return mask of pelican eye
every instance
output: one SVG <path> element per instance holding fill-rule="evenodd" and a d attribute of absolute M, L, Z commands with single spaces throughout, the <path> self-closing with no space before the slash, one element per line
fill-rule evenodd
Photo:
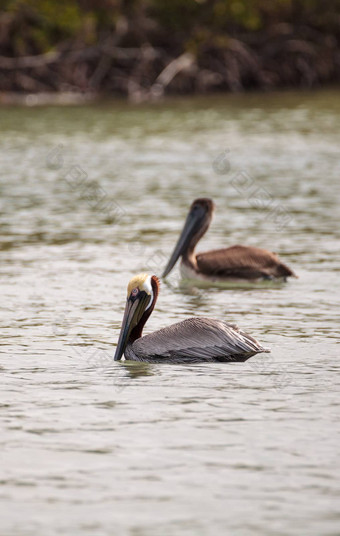
<path fill-rule="evenodd" d="M 134 288 L 131 292 L 131 296 L 136 297 L 138 295 L 139 291 L 139 290 L 138 288 Z"/>

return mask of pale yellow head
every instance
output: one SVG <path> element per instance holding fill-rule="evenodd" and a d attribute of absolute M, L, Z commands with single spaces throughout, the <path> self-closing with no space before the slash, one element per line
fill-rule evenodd
<path fill-rule="evenodd" d="M 142 273 L 135 276 L 129 281 L 127 289 L 127 293 L 128 297 L 130 296 L 132 291 L 137 288 L 141 291 L 145 291 L 148 295 L 152 295 L 153 294 L 151 281 L 151 276 L 146 273 Z"/>

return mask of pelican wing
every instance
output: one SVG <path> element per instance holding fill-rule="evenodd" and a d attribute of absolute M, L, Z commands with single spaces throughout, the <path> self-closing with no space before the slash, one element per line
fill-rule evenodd
<path fill-rule="evenodd" d="M 167 360 L 180 363 L 187 362 L 212 361 L 244 361 L 257 353 L 270 351 L 261 346 L 256 340 L 239 329 L 236 325 L 221 321 L 198 317 L 184 320 L 136 340 L 132 345 L 132 349 L 138 360 L 143 361 L 162 361 Z"/>
<path fill-rule="evenodd" d="M 268 278 L 276 278 L 292 276 L 296 277 L 294 273 L 289 267 L 282 263 L 276 254 L 264 249 L 236 245 L 231 247 L 223 249 L 209 251 L 197 255 L 196 258 L 199 271 L 205 275 L 221 277 L 232 277 L 244 279 L 256 279 L 261 277 Z"/>

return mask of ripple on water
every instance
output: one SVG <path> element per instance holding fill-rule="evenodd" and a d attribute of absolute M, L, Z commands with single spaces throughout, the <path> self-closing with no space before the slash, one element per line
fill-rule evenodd
<path fill-rule="evenodd" d="M 1 377 L 2 461 L 2 531 L 7 535 L 74 534 L 78 536 L 116 534 L 194 535 L 221 534 L 271 536 L 337 534 L 339 523 L 339 403 L 338 399 L 339 249 L 338 203 L 339 99 L 335 91 L 309 94 L 252 95 L 182 100 L 155 107 L 130 107 L 105 104 L 77 108 L 1 109 L 0 264 Z M 271 348 L 273 353 L 254 357 L 245 364 L 172 366 L 112 362 L 124 306 L 126 283 L 131 275 L 143 269 L 160 275 L 177 238 L 192 198 L 200 196 L 214 197 L 218 207 L 208 235 L 202 241 L 201 250 L 241 243 L 274 249 L 300 275 L 298 280 L 262 288 L 211 288 L 179 285 L 176 275 L 171 284 L 163 284 L 158 305 L 146 328 L 151 331 L 192 315 L 206 315 L 237 323 Z M 265 192 L 276 208 L 289 216 L 286 227 L 256 198 L 256 191 Z M 228 148 L 229 167 L 226 174 L 215 174 L 213 161 Z M 248 173 L 253 190 L 239 192 L 231 180 L 239 173 Z M 71 166 L 80 166 L 87 175 L 85 182 L 76 186 L 66 176 Z M 61 160 L 56 160 L 53 152 L 62 144 Z"/>

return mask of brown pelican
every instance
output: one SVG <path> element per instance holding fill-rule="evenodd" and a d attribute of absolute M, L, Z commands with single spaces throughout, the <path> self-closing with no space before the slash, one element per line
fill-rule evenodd
<path fill-rule="evenodd" d="M 213 200 L 206 198 L 199 198 L 192 203 L 181 234 L 162 276 L 166 277 L 171 271 L 180 256 L 182 257 L 181 264 L 181 275 L 186 279 L 198 279 L 217 282 L 230 281 L 238 281 L 283 280 L 290 276 L 297 277 L 289 267 L 281 262 L 277 254 L 264 249 L 248 246 L 236 245 L 228 248 L 213 250 L 202 253 L 195 254 L 195 248 L 198 242 L 210 226 L 215 206 Z"/>
<path fill-rule="evenodd" d="M 160 283 L 157 277 L 146 274 L 139 274 L 130 280 L 127 290 L 127 301 L 114 360 L 120 360 L 124 354 L 126 359 L 154 363 L 179 363 L 245 361 L 256 353 L 270 352 L 270 350 L 262 347 L 258 341 L 241 330 L 235 325 L 222 321 L 201 317 L 190 318 L 142 337 L 143 328 L 154 308 L 158 296 Z"/>

